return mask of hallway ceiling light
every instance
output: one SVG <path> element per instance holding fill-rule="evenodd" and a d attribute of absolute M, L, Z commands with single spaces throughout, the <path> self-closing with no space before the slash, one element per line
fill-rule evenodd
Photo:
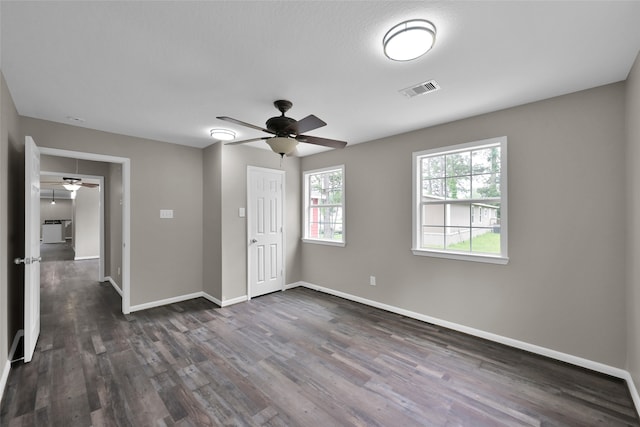
<path fill-rule="evenodd" d="M 233 131 L 228 129 L 216 128 L 218 129 L 211 129 L 210 134 L 212 138 L 222 141 L 229 141 L 235 139 L 236 135 L 237 134 Z"/>
<path fill-rule="evenodd" d="M 397 61 L 409 61 L 417 58 L 423 55 L 433 47 L 435 41 L 436 31 L 434 24 L 426 20 L 416 19 L 402 22 L 389 30 L 385 35 L 383 39 L 383 46 L 384 54 L 390 59 Z"/>

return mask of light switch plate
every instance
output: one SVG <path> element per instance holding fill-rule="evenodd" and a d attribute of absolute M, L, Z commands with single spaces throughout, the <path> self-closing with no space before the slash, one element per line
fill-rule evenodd
<path fill-rule="evenodd" d="M 165 219 L 169 219 L 173 218 L 173 210 L 171 209 L 161 209 L 160 212 L 160 218 Z"/>

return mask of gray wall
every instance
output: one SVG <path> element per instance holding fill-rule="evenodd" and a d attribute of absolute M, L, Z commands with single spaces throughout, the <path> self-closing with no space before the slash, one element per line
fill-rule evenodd
<path fill-rule="evenodd" d="M 282 169 L 286 172 L 285 185 L 285 261 L 286 265 L 285 278 L 287 283 L 297 282 L 301 279 L 299 257 L 300 227 L 300 158 L 288 157 L 281 161 L 279 156 L 270 151 L 243 146 L 227 146 L 220 146 L 221 174 L 221 255 L 222 274 L 221 279 L 221 300 L 227 300 L 247 295 L 247 247 L 248 243 L 246 218 L 239 217 L 238 208 L 247 206 L 247 165 L 274 169 Z M 215 156 L 211 156 L 210 160 L 215 160 Z"/>
<path fill-rule="evenodd" d="M 203 150 L 203 258 L 204 276 L 203 291 L 222 302 L 222 219 L 221 215 L 222 197 L 222 144 L 216 142 Z"/>
<path fill-rule="evenodd" d="M 640 155 L 640 54 L 639 54 L 626 82 L 626 116 L 627 148 L 626 156 L 627 184 L 626 192 L 627 200 L 627 247 L 627 288 L 626 301 L 627 323 L 627 368 L 631 374 L 636 385 L 640 385 L 640 261 L 640 200 L 640 171 L 639 167 Z"/>
<path fill-rule="evenodd" d="M 202 291 L 202 227 L 202 162 L 202 150 L 183 146 L 87 129 L 32 118 L 22 117 L 20 122 L 23 135 L 31 135 L 39 146 L 131 158 L 131 304 L 136 305 Z M 159 219 L 159 209 L 174 209 L 174 220 Z"/>
<path fill-rule="evenodd" d="M 619 83 L 379 140 L 302 158 L 303 171 L 345 163 L 346 172 L 346 248 L 303 243 L 302 248 L 303 279 L 308 282 L 448 321 L 571 354 L 617 367 L 625 366 L 625 293 L 624 254 L 625 228 L 617 226 L 625 221 L 624 128 L 624 83 Z M 508 136 L 509 202 L 509 265 L 498 265 L 415 256 L 411 252 L 411 166 L 412 152 L 504 135 Z M 377 287 L 368 286 L 369 275 L 377 276 Z"/>
<path fill-rule="evenodd" d="M 74 204 L 73 228 L 74 226 L 73 243 L 76 259 L 89 258 L 96 258 L 100 256 L 100 211 L 101 207 L 100 198 L 100 188 L 81 188 L 77 193 Z"/>
<path fill-rule="evenodd" d="M 123 187 L 122 189 L 122 164 L 109 164 L 109 173 L 105 191 L 105 240 L 110 243 L 108 247 L 105 247 L 105 276 L 110 276 L 113 280 L 121 289 L 122 285 L 122 206 Z"/>
<path fill-rule="evenodd" d="M 14 265 L 12 261 L 15 257 L 24 257 L 24 218 L 16 216 L 16 205 L 24 202 L 24 171 L 23 162 L 17 162 L 21 155 L 24 160 L 24 142 L 19 131 L 19 117 L 3 75 L 0 70 L 0 251 L 0 373 L 4 369 L 7 362 L 9 349 L 15 335 L 21 327 L 23 315 L 23 305 L 15 302 L 23 300 L 22 286 L 23 270 L 21 266 Z"/>

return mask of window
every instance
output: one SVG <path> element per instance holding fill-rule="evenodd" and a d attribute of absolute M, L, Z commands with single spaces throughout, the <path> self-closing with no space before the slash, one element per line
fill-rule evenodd
<path fill-rule="evenodd" d="M 344 207 L 344 165 L 318 170 L 304 172 L 305 205 L 304 210 L 304 232 L 303 241 L 309 242 L 341 246 L 345 246 Z"/>
<path fill-rule="evenodd" d="M 420 255 L 505 264 L 508 260 L 507 251 L 507 137 L 501 137 L 464 144 L 413 153 L 414 188 L 413 195 L 414 212 L 413 231 L 413 254 Z"/>

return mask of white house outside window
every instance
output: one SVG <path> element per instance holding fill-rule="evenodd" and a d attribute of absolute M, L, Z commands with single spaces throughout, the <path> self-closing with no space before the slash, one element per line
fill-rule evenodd
<path fill-rule="evenodd" d="M 413 153 L 414 190 L 413 195 L 414 212 L 413 227 L 413 254 L 486 262 L 503 263 L 508 262 L 507 247 L 507 137 L 500 137 L 475 142 Z"/>
<path fill-rule="evenodd" d="M 305 193 L 304 220 L 304 232 L 303 241 L 340 246 L 345 246 L 344 201 L 344 165 L 304 172 L 304 189 Z"/>

